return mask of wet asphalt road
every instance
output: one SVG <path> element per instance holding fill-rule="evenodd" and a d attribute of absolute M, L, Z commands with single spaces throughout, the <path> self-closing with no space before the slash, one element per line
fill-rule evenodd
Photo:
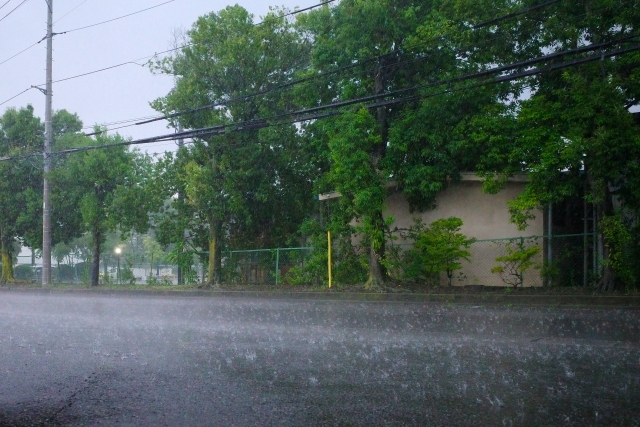
<path fill-rule="evenodd" d="M 39 294 L 4 291 L 0 293 L 0 426 L 384 426 L 388 425 L 449 426 L 640 426 L 640 311 L 449 305 L 436 303 L 372 303 L 215 297 L 112 296 L 91 294 Z"/>

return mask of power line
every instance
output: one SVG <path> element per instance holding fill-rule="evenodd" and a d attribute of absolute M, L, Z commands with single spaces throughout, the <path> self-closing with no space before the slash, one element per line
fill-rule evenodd
<path fill-rule="evenodd" d="M 11 0 L 7 0 L 1 7 L 0 5 L 0 10 L 6 6 Z"/>
<path fill-rule="evenodd" d="M 68 12 L 61 17 L 54 21 L 54 24 L 58 22 L 74 11 L 82 5 L 87 1 L 89 0 L 85 0 L 83 1 Z"/>
<path fill-rule="evenodd" d="M 5 104 L 17 97 L 28 91 L 33 88 L 30 88 L 32 87 L 26 89 L 14 96 L 6 100 L 1 103 L 0 102 L 0 106 L 4 105 Z"/>
<path fill-rule="evenodd" d="M 422 94 L 405 96 L 389 100 L 376 101 L 387 97 L 431 87 L 441 86 L 486 76 L 490 72 L 496 72 L 507 67 L 512 69 L 521 67 L 523 63 L 530 63 L 541 58 L 519 62 L 507 66 L 480 72 L 425 85 L 414 86 L 376 95 L 367 96 L 341 102 L 274 115 L 270 117 L 219 125 L 153 137 L 117 143 L 72 148 L 51 153 L 53 155 L 60 155 L 84 151 L 122 146 L 138 145 L 164 141 L 171 141 L 181 138 L 199 138 L 224 134 L 229 131 L 246 131 L 319 119 L 342 114 L 341 108 L 352 105 L 372 101 L 376 102 L 365 107 L 372 108 L 396 104 L 452 93 L 523 78 L 542 73 L 553 71 L 628 53 L 640 51 L 640 44 L 632 47 L 594 54 L 589 56 L 558 64 L 554 64 L 544 68 L 536 68 L 513 74 L 496 77 L 489 81 L 485 81 L 459 88 L 448 89 L 435 93 Z M 39 155 L 33 153 L 16 156 L 0 157 L 0 161 L 16 160 Z M 290 118 L 284 122 L 272 122 L 284 118 Z M 319 112 L 323 110 L 333 110 L 325 112 Z"/>
<path fill-rule="evenodd" d="M 478 75 L 486 75 L 511 70 L 509 69 L 524 67 L 548 60 L 572 54 L 581 53 L 599 49 L 623 41 L 629 40 L 638 37 L 636 34 L 619 40 L 586 46 L 580 48 L 558 52 L 529 60 L 523 61 L 506 66 L 493 68 L 482 72 Z M 230 103 L 248 99 L 257 96 L 263 95 L 273 90 L 277 90 L 279 86 L 271 90 L 266 90 L 249 95 L 194 108 L 152 119 L 136 123 L 136 125 L 145 124 L 159 120 L 175 117 L 221 106 Z M 287 83 L 279 87 L 289 86 L 301 82 L 307 81 L 308 78 L 293 82 Z M 465 79 L 466 75 L 449 80 L 455 82 L 461 79 Z M 330 73 L 337 71 L 333 70 Z"/>
<path fill-rule="evenodd" d="M 600 53 L 558 64 L 554 64 L 544 68 L 536 68 L 513 74 L 496 77 L 489 81 L 480 82 L 473 85 L 460 88 L 449 89 L 436 93 L 405 96 L 389 100 L 379 100 L 387 97 L 415 91 L 429 87 L 436 87 L 486 76 L 491 73 L 496 73 L 508 68 L 512 69 L 521 67 L 523 63 L 532 63 L 542 58 L 519 62 L 503 67 L 467 75 L 430 84 L 410 87 L 393 91 L 305 109 L 274 115 L 269 117 L 218 125 L 148 138 L 103 145 L 79 147 L 58 151 L 51 154 L 58 155 L 111 147 L 137 145 L 183 138 L 198 138 L 223 134 L 229 131 L 240 131 L 255 130 L 272 126 L 290 124 L 319 119 L 342 114 L 341 108 L 371 101 L 377 101 L 365 107 L 373 108 L 407 102 L 454 92 L 463 91 L 492 84 L 515 80 L 534 75 L 566 68 L 640 50 L 640 44 L 628 48 L 618 49 L 604 53 Z M 289 121 L 273 123 L 269 121 L 277 120 L 288 117 Z"/>
<path fill-rule="evenodd" d="M 147 56 L 138 58 L 134 60 L 125 62 L 111 66 L 59 80 L 55 81 L 54 83 L 65 81 L 109 70 L 130 64 L 142 65 L 137 63 L 138 60 L 149 59 L 159 55 L 179 50 L 192 45 L 191 42 L 180 47 L 170 49 Z M 490 21 L 484 21 L 495 23 L 526 12 L 530 10 L 537 9 L 562 0 L 552 0 L 552 1 L 538 5 L 512 13 L 495 18 Z M 329 0 L 310 6 L 306 8 L 293 11 L 278 17 L 279 18 L 293 15 L 334 2 L 335 0 Z M 107 21 L 102 22 L 104 23 L 108 22 L 158 7 L 176 0 L 172 0 L 167 2 L 127 15 Z M 35 43 L 17 54 L 0 63 L 1 65 L 32 48 L 34 46 L 44 40 L 44 38 Z M 63 34 L 68 32 L 103 24 L 100 23 L 56 34 Z M 356 67 L 361 65 L 361 63 L 346 65 L 343 69 Z M 364 59 L 362 62 L 366 62 L 380 58 L 378 57 Z M 326 72 L 329 74 L 341 71 L 339 69 Z M 163 120 L 166 116 L 158 116 L 156 120 Z M 319 75 L 306 78 L 307 80 L 320 77 Z M 260 25 L 268 20 L 265 20 L 254 25 Z M 288 85 L 297 84 L 291 81 Z M 258 96 L 262 93 L 260 93 L 252 96 Z M 216 105 L 210 105 L 211 109 Z M 145 124 L 149 122 L 138 123 Z M 5 101 L 2 105 L 9 101 Z"/>
<path fill-rule="evenodd" d="M 134 122 L 149 119 L 154 117 L 156 116 L 145 116 L 147 117 L 142 117 L 129 119 L 117 120 L 115 121 L 98 124 L 99 127 L 104 127 L 121 124 Z M 92 129 L 96 126 L 94 125 L 90 125 L 92 126 L 83 126 L 82 129 Z"/>
<path fill-rule="evenodd" d="M 0 65 L 2 65 L 7 62 L 18 56 L 34 47 L 40 43 L 40 41 L 37 41 L 39 42 L 34 43 L 21 51 L 8 58 L 1 62 L 0 61 Z"/>
<path fill-rule="evenodd" d="M 337 0 L 327 0 L 323 2 L 315 5 L 314 5 L 301 9 L 296 10 L 282 15 L 281 17 L 279 16 L 275 17 L 278 18 L 285 17 L 294 15 L 316 8 L 336 1 Z M 262 24 L 267 21 L 266 20 L 266 19 L 261 22 L 255 25 L 259 25 Z"/>
<path fill-rule="evenodd" d="M 108 70 L 131 64 L 137 65 L 142 67 L 145 65 L 143 64 L 139 64 L 135 62 L 131 61 L 129 61 L 100 69 L 88 72 L 73 76 L 57 80 L 56 80 L 52 83 L 58 83 L 78 78 Z"/>
<path fill-rule="evenodd" d="M 533 11 L 562 1 L 563 0 L 552 0 L 547 2 L 534 5 L 530 7 L 524 8 L 514 12 L 505 15 L 501 17 L 485 21 L 475 25 L 473 28 L 476 29 L 491 25 L 504 19 L 507 19 L 513 17 Z"/>
<path fill-rule="evenodd" d="M 80 27 L 65 31 L 57 33 L 55 34 L 65 34 L 86 29 L 105 24 L 131 16 L 151 10 L 173 2 L 176 0 L 170 0 L 165 2 L 164 2 L 148 8 L 134 12 L 118 17 L 86 26 Z"/>
<path fill-rule="evenodd" d="M 85 28 L 89 28 L 94 26 L 109 22 L 129 16 L 136 14 L 167 4 L 162 2 L 162 4 L 154 6 L 153 7 L 136 12 L 124 16 L 100 23 L 95 24 L 84 27 L 53 34 L 54 35 L 59 35 L 68 33 L 68 32 L 80 30 Z M 20 55 L 28 50 L 32 48 L 47 38 L 45 36 L 37 42 L 33 44 L 7 59 L 1 62 L 0 61 L 0 65 L 1 65 Z M 129 62 L 134 62 L 143 59 L 148 59 L 160 54 L 168 53 L 175 50 L 181 49 L 187 45 L 181 47 L 168 50 L 143 57 Z M 70 13 L 88 0 L 86 0 L 77 6 L 65 15 L 58 20 L 58 21 Z M 167 3 L 169 3 L 176 0 L 172 0 Z"/>
<path fill-rule="evenodd" d="M 163 115 L 130 125 L 130 126 L 146 124 L 157 121 L 180 116 L 186 114 L 213 108 L 233 102 L 245 100 L 265 94 L 274 90 L 280 89 L 314 79 L 339 72 L 348 69 L 361 66 L 365 63 L 377 60 L 385 55 L 369 58 L 357 63 L 347 65 L 330 71 L 290 82 L 268 89 L 222 102 L 214 103 L 199 107 L 170 114 Z M 521 14 L 557 3 L 562 0 L 553 0 L 548 2 L 536 5 L 486 21 L 475 26 L 474 29 L 493 23 L 499 22 Z M 305 9 L 292 12 L 291 14 L 297 13 L 314 8 L 327 3 L 334 1 L 334 0 L 329 1 L 312 6 Z M 177 48 L 169 50 L 172 51 L 178 50 L 182 48 Z M 425 61 L 428 58 L 420 58 Z M 191 44 L 184 46 L 185 48 Z M 117 129 L 125 127 L 123 126 Z"/>
<path fill-rule="evenodd" d="M 138 64 L 137 61 L 145 59 L 149 59 L 159 55 L 179 50 L 192 45 L 193 44 L 189 43 L 179 47 L 170 49 L 147 56 L 141 57 L 136 59 L 111 66 L 88 72 L 54 81 L 54 83 L 57 83 L 101 72 L 120 67 L 125 65 L 132 64 L 143 66 L 145 64 Z M 88 28 L 110 22 L 147 11 L 175 1 L 176 0 L 171 0 L 152 7 L 135 12 L 116 18 L 102 22 L 62 32 L 56 33 L 53 35 L 59 35 Z M 294 15 L 338 0 L 327 0 L 327 1 L 314 5 L 308 7 L 304 9 L 296 10 L 280 16 L 278 18 Z M 0 65 L 5 63 L 25 52 L 40 43 L 44 38 L 39 41 L 26 48 L 9 58 L 1 62 Z M 267 21 L 265 20 L 253 25 L 260 25 Z M 16 97 L 14 97 L 4 102 L 7 102 Z M 41 86 L 41 84 L 35 86 Z"/>
<path fill-rule="evenodd" d="M 25 3 L 29 0 L 25 0 L 17 6 L 4 16 L 1 19 L 0 17 L 0 22 L 2 21 L 9 16 L 15 11 L 19 8 Z M 3 7 L 8 3 L 8 2 L 3 5 Z"/>
<path fill-rule="evenodd" d="M 343 70 L 360 66 L 365 63 L 381 57 L 374 57 L 368 58 L 358 63 L 348 65 L 335 70 L 330 71 L 305 78 L 293 82 L 289 82 L 271 89 L 237 98 L 225 102 L 234 102 L 262 95 L 271 91 L 294 85 L 302 82 L 332 74 Z M 179 50 L 192 45 L 193 44 L 189 43 L 180 47 L 174 48 L 130 61 L 69 77 L 55 81 L 54 83 L 66 81 L 120 67 L 129 64 L 141 65 L 136 62 L 140 60 L 152 58 L 159 55 Z M 554 0 L 534 6 L 516 12 L 501 16 L 477 25 L 482 25 L 488 22 L 495 23 L 529 11 L 553 4 L 562 0 Z M 148 120 L 134 124 L 139 125 L 182 115 L 180 111 L 169 115 L 164 115 L 158 116 L 152 120 Z M 334 0 L 330 0 L 308 7 L 302 10 L 297 10 L 281 16 L 292 15 L 333 2 Z M 215 103 L 185 111 L 187 115 L 191 110 L 196 111 L 213 108 L 224 104 L 222 103 Z M 29 90 L 30 88 L 1 103 L 0 106 L 4 104 Z M 0 63 L 0 65 L 32 47 L 33 45 L 18 54 Z M 158 7 L 166 3 L 162 3 L 153 7 Z M 263 24 L 266 20 L 265 20 L 255 25 Z"/>

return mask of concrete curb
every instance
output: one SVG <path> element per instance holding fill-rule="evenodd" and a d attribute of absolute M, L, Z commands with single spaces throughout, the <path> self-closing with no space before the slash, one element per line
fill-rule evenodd
<path fill-rule="evenodd" d="M 640 296 L 570 295 L 530 295 L 502 294 L 435 294 L 413 293 L 370 293 L 348 292 L 300 292 L 256 291 L 204 290 L 139 290 L 75 289 L 50 289 L 1 287 L 0 292 L 19 292 L 39 294 L 71 294 L 94 295 L 146 296 L 205 297 L 280 299 L 289 300 L 366 302 L 388 302 L 415 303 L 432 302 L 462 304 L 466 305 L 476 304 L 523 305 L 548 306 L 590 306 L 620 308 L 640 308 Z"/>

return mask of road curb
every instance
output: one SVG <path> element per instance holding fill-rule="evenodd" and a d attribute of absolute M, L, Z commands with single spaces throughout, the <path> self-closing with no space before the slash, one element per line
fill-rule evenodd
<path fill-rule="evenodd" d="M 430 302 L 464 304 L 534 305 L 539 306 L 587 306 L 640 308 L 640 296 L 572 295 L 528 295 L 506 294 L 435 294 L 413 293 L 375 293 L 353 292 L 303 292 L 206 290 L 128 290 L 120 289 L 116 290 L 102 289 L 42 289 L 1 287 L 0 292 L 18 292 L 40 294 L 69 294 L 92 295 L 200 297 L 251 298 L 320 301 L 387 302 L 398 302 L 415 303 Z"/>

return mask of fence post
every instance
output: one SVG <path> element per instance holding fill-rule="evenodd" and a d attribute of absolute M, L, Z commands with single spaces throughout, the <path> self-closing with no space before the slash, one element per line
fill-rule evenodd
<path fill-rule="evenodd" d="M 520 251 L 524 251 L 524 237 L 521 236 L 520 239 Z M 521 269 L 520 276 L 521 281 L 520 286 L 523 287 L 524 287 L 524 273 Z"/>
<path fill-rule="evenodd" d="M 585 194 L 583 198 L 583 287 L 587 287 L 588 265 L 588 227 L 588 206 L 586 196 L 586 180 L 585 182 Z"/>
<path fill-rule="evenodd" d="M 547 264 L 550 269 L 552 262 L 552 253 L 553 245 L 552 247 L 553 221 L 553 212 L 552 203 L 549 203 L 548 212 L 548 236 L 547 247 L 548 245 L 547 252 Z M 548 287 L 552 285 L 551 277 L 549 276 L 547 283 Z"/>
<path fill-rule="evenodd" d="M 332 286 L 332 248 L 331 235 L 331 231 L 329 230 L 327 235 L 328 239 L 328 281 L 329 279 L 328 287 L 331 288 Z"/>
<path fill-rule="evenodd" d="M 277 248 L 276 251 L 276 265 L 275 278 L 275 282 L 276 286 L 278 285 L 279 269 L 279 248 Z"/>

